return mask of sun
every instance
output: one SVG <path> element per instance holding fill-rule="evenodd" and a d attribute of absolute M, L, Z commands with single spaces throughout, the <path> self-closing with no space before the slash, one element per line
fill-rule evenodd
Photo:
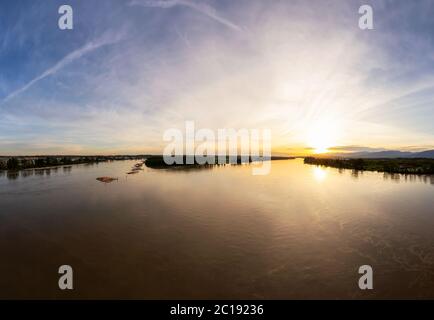
<path fill-rule="evenodd" d="M 315 154 L 320 154 L 329 152 L 329 148 L 332 147 L 332 143 L 329 138 L 325 135 L 324 134 L 322 135 L 318 134 L 317 136 L 311 138 L 309 144 Z"/>
<path fill-rule="evenodd" d="M 323 147 L 318 147 L 313 150 L 314 154 L 321 154 L 329 152 L 328 148 L 330 147 L 328 146 L 321 146 Z"/>
<path fill-rule="evenodd" d="M 331 147 L 336 146 L 336 136 L 337 138 L 336 130 L 336 126 L 329 122 L 325 123 L 321 123 L 311 127 L 308 134 L 307 145 L 312 149 L 314 154 L 320 154 L 327 153 Z"/>

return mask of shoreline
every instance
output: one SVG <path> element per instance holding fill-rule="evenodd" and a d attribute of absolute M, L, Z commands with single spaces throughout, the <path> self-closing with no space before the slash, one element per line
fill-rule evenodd
<path fill-rule="evenodd" d="M 340 169 L 349 169 L 357 171 L 367 171 L 384 173 L 397 174 L 428 175 L 434 175 L 434 159 L 426 158 L 380 158 L 348 159 L 323 158 L 307 157 L 304 160 L 304 164 L 329 167 Z"/>
<path fill-rule="evenodd" d="M 193 163 L 187 163 L 187 158 L 190 156 L 183 156 L 182 164 L 169 164 L 165 163 L 163 156 L 154 156 L 148 157 L 145 161 L 145 166 L 152 169 L 166 169 L 189 168 L 209 168 L 214 166 L 225 165 L 235 165 L 248 164 L 257 162 L 262 161 L 285 160 L 292 160 L 296 157 L 273 156 L 266 158 L 246 156 L 248 158 L 247 162 L 242 156 L 237 156 L 235 160 L 230 158 L 230 156 L 225 156 L 225 163 L 219 163 L 218 155 L 214 157 L 214 163 L 197 163 L 195 158 L 193 156 Z"/>
<path fill-rule="evenodd" d="M 45 170 L 65 167 L 69 167 L 73 165 L 86 164 L 95 164 L 104 162 L 134 160 L 144 160 L 149 155 L 138 155 L 136 156 L 126 155 L 124 156 L 37 156 L 5 157 L 0 157 L 0 171 L 17 172 L 27 170 L 39 170 L 37 169 Z"/>

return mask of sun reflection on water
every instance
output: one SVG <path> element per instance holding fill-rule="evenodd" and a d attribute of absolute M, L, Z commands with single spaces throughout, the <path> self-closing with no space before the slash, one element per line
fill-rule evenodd
<path fill-rule="evenodd" d="M 327 174 L 326 170 L 320 167 L 316 167 L 313 169 L 313 173 L 315 178 L 318 182 L 320 182 L 324 181 L 327 175 Z"/>

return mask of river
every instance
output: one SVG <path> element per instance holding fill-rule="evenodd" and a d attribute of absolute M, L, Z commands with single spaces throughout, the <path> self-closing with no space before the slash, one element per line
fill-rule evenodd
<path fill-rule="evenodd" d="M 373 172 L 357 172 L 305 165 L 301 159 L 272 161 L 271 172 L 265 176 L 253 176 L 251 165 L 218 166 L 205 169 L 158 170 L 147 168 L 135 175 L 126 175 L 135 161 L 119 161 L 51 170 L 30 170 L 17 175 L 2 173 L 0 179 L 0 298 L 116 298 L 171 299 L 210 298 L 216 299 L 415 298 L 434 298 L 434 177 L 391 175 Z M 58 287 L 58 267 L 67 264 L 74 269 L 74 290 L 61 291 Z M 373 268 L 374 290 L 360 290 L 358 268 L 367 264 Z M 101 176 L 119 177 L 117 181 L 105 184 L 95 180 Z"/>

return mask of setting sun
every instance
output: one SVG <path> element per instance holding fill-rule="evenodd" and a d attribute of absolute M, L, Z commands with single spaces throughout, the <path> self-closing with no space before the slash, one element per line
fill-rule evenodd
<path fill-rule="evenodd" d="M 329 150 L 326 148 L 318 148 L 314 150 L 314 153 L 317 154 L 327 153 Z"/>
<path fill-rule="evenodd" d="M 313 148 L 314 148 L 313 153 L 318 154 L 326 153 L 330 150 L 327 149 L 330 147 L 328 144 L 319 142 L 321 143 L 316 144 Z"/>
<path fill-rule="evenodd" d="M 336 140 L 336 124 L 331 125 L 331 121 L 326 123 L 323 123 L 313 126 L 310 131 L 308 135 L 308 143 L 309 147 L 313 149 L 313 153 L 320 154 L 329 152 L 329 148 L 337 145 Z"/>

